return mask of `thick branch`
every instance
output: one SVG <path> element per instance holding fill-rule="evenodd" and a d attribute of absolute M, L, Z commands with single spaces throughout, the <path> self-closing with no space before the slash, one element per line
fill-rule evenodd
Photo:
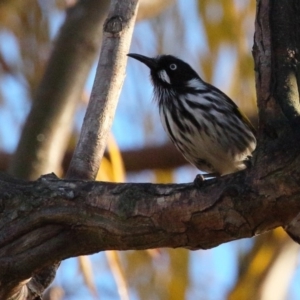
<path fill-rule="evenodd" d="M 299 4 L 297 0 L 286 2 L 263 0 L 257 1 L 257 12 L 255 24 L 255 34 L 254 39 L 253 54 L 255 62 L 257 97 L 259 112 L 259 127 L 258 146 L 255 153 L 254 162 L 258 162 L 262 164 L 258 169 L 260 179 L 271 172 L 276 172 L 291 162 L 287 151 L 299 151 L 299 147 L 298 142 L 300 134 L 299 126 L 297 127 L 293 126 L 298 108 L 299 98 L 299 93 L 295 92 L 295 80 L 287 79 L 295 76 L 294 58 L 290 56 L 290 46 L 298 53 L 300 49 L 294 49 L 298 43 L 298 38 L 295 38 L 295 29 L 293 23 L 288 19 L 299 20 Z M 285 17 L 283 17 L 283 11 L 290 12 L 289 18 Z"/>
<path fill-rule="evenodd" d="M 280 107 L 285 117 L 292 122 L 296 119 L 299 119 L 300 111 L 299 92 L 300 74 L 299 76 L 300 64 L 300 36 L 299 32 L 300 28 L 300 3 L 296 0 L 291 0 L 288 5 L 284 5 L 279 1 L 275 1 L 272 3 L 270 16 L 272 25 L 271 29 L 272 45 L 274 58 L 273 63 L 274 88 L 276 100 Z"/>
<path fill-rule="evenodd" d="M 1 233 L 0 238 L 0 282 L 4 286 L 8 277 L 12 283 L 12 273 L 17 282 L 30 277 L 35 270 L 69 257 L 97 252 L 102 250 L 113 249 L 123 250 L 132 249 L 143 249 L 161 247 L 183 247 L 191 249 L 207 249 L 228 241 L 252 236 L 289 223 L 300 210 L 300 187 L 296 178 L 300 176 L 298 167 L 300 160 L 298 156 L 296 163 L 281 171 L 282 179 L 281 184 L 277 182 L 278 174 L 271 174 L 260 181 L 251 174 L 247 178 L 245 172 L 205 182 L 200 190 L 192 184 L 172 185 L 130 184 L 119 184 L 99 182 L 59 180 L 50 176 L 46 176 L 35 182 L 20 182 L 5 178 L 1 179 L 0 189 L 2 214 L 0 222 Z M 284 176 L 291 173 L 295 176 Z"/>
<path fill-rule="evenodd" d="M 260 135 L 267 141 L 271 141 L 286 134 L 286 132 L 295 122 L 298 123 L 300 110 L 299 101 L 299 88 L 298 83 L 300 82 L 299 63 L 300 40 L 298 27 L 300 23 L 300 6 L 299 1 L 294 0 L 284 3 L 279 1 L 259 0 L 257 3 L 257 12 L 255 26 L 255 33 L 253 51 L 256 73 L 257 98 L 259 110 L 260 130 L 264 135 Z"/>

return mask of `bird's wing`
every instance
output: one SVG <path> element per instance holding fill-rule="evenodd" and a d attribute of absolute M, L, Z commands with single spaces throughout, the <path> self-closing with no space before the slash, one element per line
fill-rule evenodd
<path fill-rule="evenodd" d="M 213 86 L 209 84 L 208 85 L 210 88 L 218 93 L 220 93 L 230 105 L 232 108 L 234 113 L 248 126 L 255 136 L 256 133 L 256 130 L 249 119 L 248 118 L 239 108 L 236 103 L 232 100 L 224 93 L 220 90 L 214 86 Z"/>

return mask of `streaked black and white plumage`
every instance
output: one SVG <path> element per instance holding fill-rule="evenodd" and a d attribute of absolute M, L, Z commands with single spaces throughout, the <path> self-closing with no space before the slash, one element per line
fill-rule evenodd
<path fill-rule="evenodd" d="M 173 142 L 186 159 L 200 170 L 219 176 L 239 171 L 246 168 L 245 162 L 255 149 L 256 145 L 255 130 L 246 116 L 242 114 L 236 104 L 227 96 L 221 91 L 215 87 L 203 81 L 190 65 L 179 59 L 170 55 L 163 55 L 155 58 L 151 58 L 138 54 L 129 54 L 127 55 L 138 60 L 146 65 L 150 68 L 152 82 L 154 87 L 154 94 L 159 106 L 160 117 L 164 128 Z"/>

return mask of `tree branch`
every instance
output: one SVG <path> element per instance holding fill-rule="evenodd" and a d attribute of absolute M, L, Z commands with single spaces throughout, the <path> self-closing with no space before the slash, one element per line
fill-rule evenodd
<path fill-rule="evenodd" d="M 300 68 L 300 55 L 299 51 L 300 47 L 300 37 L 299 33 L 300 27 L 300 5 L 299 1 L 292 1 L 287 5 L 283 5 L 278 1 L 273 1 L 270 16 L 272 24 L 272 29 L 271 33 L 274 58 L 272 67 L 274 79 L 274 91 L 276 95 L 276 100 L 280 107 L 285 118 L 291 122 L 299 118 L 300 113 L 299 92 L 299 86 L 298 84 L 300 80 L 299 72 Z"/>
<path fill-rule="evenodd" d="M 108 134 L 110 130 L 114 116 L 116 106 L 125 76 L 125 71 L 127 58 L 126 55 L 129 50 L 135 19 L 137 11 L 138 0 L 133 0 L 121 1 L 113 0 L 111 4 L 108 16 L 104 26 L 103 40 L 99 62 L 89 104 L 86 113 L 79 140 L 74 152 L 72 158 L 66 177 L 68 178 L 89 179 L 95 179 L 99 168 L 100 162 L 106 146 Z"/>
<path fill-rule="evenodd" d="M 109 1 L 88 0 L 86 1 L 80 1 L 67 12 L 66 20 L 60 31 L 43 77 L 34 98 L 32 107 L 25 124 L 23 130 L 19 143 L 10 168 L 10 173 L 21 178 L 33 180 L 48 172 L 59 170 L 63 156 L 68 145 L 69 135 L 72 128 L 74 113 L 81 96 L 85 82 L 93 62 L 98 51 L 101 40 L 101 30 Z"/>
<path fill-rule="evenodd" d="M 1 233 L 0 238 L 0 281 L 3 286 L 14 281 L 18 282 L 27 278 L 36 270 L 66 258 L 79 255 L 89 254 L 108 249 L 126 250 L 131 249 L 144 249 L 160 247 L 184 247 L 190 249 L 207 249 L 232 240 L 253 236 L 279 226 L 285 226 L 300 212 L 300 186 L 296 178 L 300 178 L 299 170 L 300 158 L 298 155 L 296 162 L 281 171 L 281 184 L 277 182 L 278 175 L 271 174 L 263 179 L 258 180 L 254 169 L 251 173 L 242 172 L 216 180 L 206 181 L 200 190 L 192 184 L 170 185 L 135 184 L 119 184 L 100 182 L 60 180 L 51 176 L 45 176 L 34 182 L 21 182 L 1 176 L 0 188 L 2 215 L 0 222 Z M 293 173 L 293 179 L 285 175 Z"/>
<path fill-rule="evenodd" d="M 270 173 L 276 174 L 279 170 L 294 162 L 292 157 L 295 157 L 300 150 L 299 144 L 300 134 L 299 126 L 300 122 L 299 118 L 300 108 L 299 104 L 300 60 L 300 40 L 298 32 L 298 28 L 300 23 L 300 5 L 298 1 L 290 1 L 284 4 L 277 0 L 271 4 L 270 0 L 262 0 L 257 2 L 257 12 L 255 26 L 255 32 L 253 53 L 256 69 L 256 75 L 257 93 L 259 112 L 260 128 L 259 142 L 255 159 L 263 164 L 259 170 L 260 179 Z M 287 233 L 296 241 L 300 244 L 300 214 L 294 220 L 285 226 Z M 287 154 L 290 151 L 295 154 L 291 156 Z"/>

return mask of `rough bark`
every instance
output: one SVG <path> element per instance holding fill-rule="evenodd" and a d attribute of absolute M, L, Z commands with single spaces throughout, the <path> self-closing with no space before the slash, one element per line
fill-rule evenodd
<path fill-rule="evenodd" d="M 259 114 L 259 142 L 255 157 L 256 162 L 260 164 L 257 170 L 259 178 L 263 178 L 266 176 L 278 176 L 278 184 L 281 184 L 282 177 L 281 172 L 283 169 L 287 169 L 293 164 L 297 164 L 296 158 L 300 152 L 300 118 L 299 89 L 300 77 L 299 72 L 300 38 L 299 32 L 300 20 L 300 3 L 297 1 L 290 1 L 286 3 L 279 1 L 262 0 L 257 2 L 257 13 L 255 25 L 255 32 L 253 52 L 255 62 L 256 78 L 256 85 Z M 299 243 L 300 241 L 300 218 L 298 215 L 292 222 L 285 227 L 290 236 Z M 288 176 L 293 181 L 297 175 L 291 172 Z M 289 154 L 294 152 L 294 156 Z"/>
<path fill-rule="evenodd" d="M 87 254 L 110 249 L 124 250 L 131 249 L 144 249 L 160 247 L 184 247 L 190 249 L 207 249 L 232 240 L 253 236 L 279 226 L 285 226 L 294 218 L 300 210 L 299 196 L 300 192 L 299 179 L 299 167 L 300 159 L 299 154 L 294 163 L 277 174 L 269 174 L 263 178 L 257 178 L 255 169 L 214 180 L 205 182 L 200 189 L 193 184 L 171 185 L 135 184 L 120 184 L 99 182 L 60 180 L 51 176 L 45 176 L 34 182 L 22 182 L 2 176 L 0 187 L 2 215 L 0 222 L 0 278 L 1 286 L 17 283 L 31 276 L 33 272 L 48 265 L 69 257 Z M 279 174 L 282 180 L 278 185 Z M 294 174 L 291 180 L 289 174 Z"/>
<path fill-rule="evenodd" d="M 68 257 L 92 253 L 109 249 L 125 250 L 130 249 L 143 249 L 161 247 L 184 247 L 190 249 L 207 249 L 229 241 L 262 233 L 278 226 L 297 228 L 297 216 L 300 211 L 300 132 L 298 124 L 298 106 L 299 101 L 298 82 L 299 41 L 294 32 L 294 21 L 299 25 L 300 12 L 298 0 L 284 1 L 259 0 L 257 6 L 256 31 L 253 50 L 256 70 L 256 78 L 260 123 L 259 130 L 258 147 L 254 155 L 253 164 L 248 170 L 218 179 L 205 182 L 200 188 L 190 184 L 175 185 L 125 184 L 72 180 L 60 180 L 52 176 L 45 176 L 34 182 L 22 182 L 12 178 L 1 176 L 0 187 L 0 286 L 0 298 L 5 296 L 3 287 L 17 287 L 35 272 Z M 282 18 L 280 14 L 289 12 L 289 18 Z M 294 54 L 291 61 L 291 49 Z M 299 233 L 294 231 L 295 237 Z"/>

